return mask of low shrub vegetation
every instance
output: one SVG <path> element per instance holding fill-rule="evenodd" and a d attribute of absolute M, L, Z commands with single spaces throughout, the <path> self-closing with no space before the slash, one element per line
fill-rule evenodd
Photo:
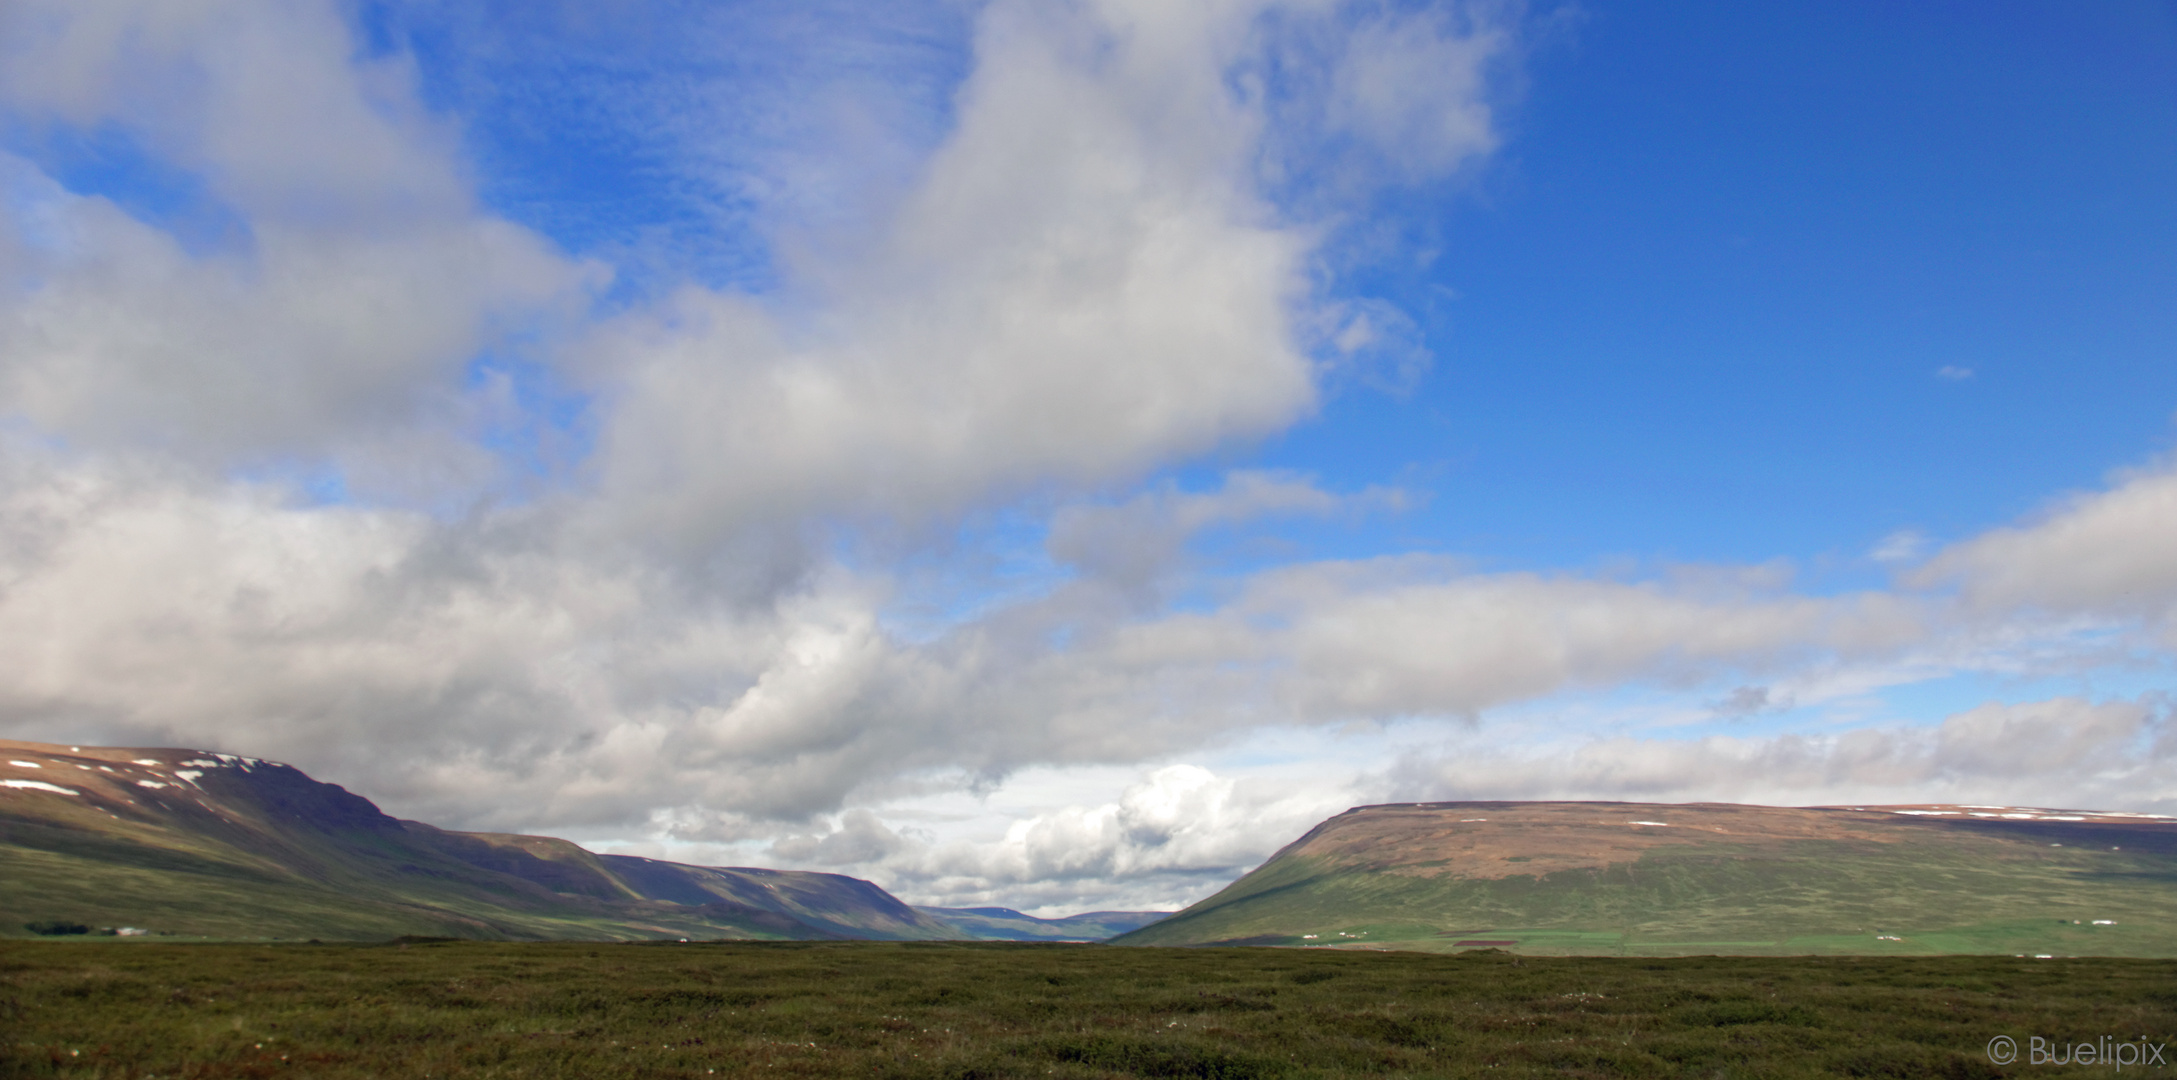
<path fill-rule="evenodd" d="M 2177 960 L 1924 958 L 1534 958 L 1487 951 L 1454 955 L 1253 948 L 1164 949 L 1022 944 L 775 943 L 619 944 L 422 942 L 352 945 L 72 942 L 0 942 L 0 1077 L 874 1077 L 941 1080 L 1403 1076 L 1737 1077 L 2062 1075 L 2059 1069 L 1991 1066 L 1984 1048 L 1997 1035 L 2085 1040 L 2103 1035 L 2177 1043 Z"/>
<path fill-rule="evenodd" d="M 64 936 L 89 934 L 92 928 L 85 924 L 59 920 L 45 920 L 25 923 L 24 928 L 33 934 L 44 936 Z"/>

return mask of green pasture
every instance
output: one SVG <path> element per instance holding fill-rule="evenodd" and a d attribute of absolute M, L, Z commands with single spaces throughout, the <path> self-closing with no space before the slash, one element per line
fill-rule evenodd
<path fill-rule="evenodd" d="M 0 944 L 0 1077 L 260 1077 L 849 1077 L 1056 1080 L 1108 1077 L 1951 1077 L 2109 1075 L 2107 1069 L 1997 1068 L 1985 1056 L 1990 1038 L 2140 1038 L 2177 1045 L 2177 961 L 1984 957 L 1541 957 L 1472 950 L 1458 954 L 1255 948 L 1176 949 L 1034 944 L 825 942 L 654 944 L 457 942 L 401 945 L 193 944 L 78 939 Z"/>
<path fill-rule="evenodd" d="M 1801 843 L 1786 854 L 1733 852 L 1719 845 L 1698 853 L 1660 855 L 1598 869 L 1479 879 L 1351 869 L 1300 857 L 1280 857 L 1185 912 L 1114 940 L 1119 944 L 1188 945 L 1219 943 L 1449 949 L 1460 939 L 1512 939 L 1521 953 L 1628 955 L 1761 954 L 1765 955 L 1974 953 L 2177 957 L 2177 918 L 2172 918 L 2172 856 L 2164 852 L 2056 849 L 2027 858 L 1982 859 L 1941 844 L 1860 847 Z"/>
<path fill-rule="evenodd" d="M 172 853 L 164 863 L 150 862 L 137 850 L 130 861 L 105 858 L 103 851 L 74 852 L 0 844 L 0 938 L 27 936 L 24 923 L 56 918 L 101 927 L 136 926 L 169 936 L 225 939 L 380 940 L 407 933 L 479 938 L 648 938 L 716 935 L 720 929 L 697 909 L 654 904 L 637 920 L 620 908 L 587 915 L 575 910 L 585 899 L 569 898 L 560 910 L 521 906 L 522 897 L 499 898 L 417 877 L 389 877 L 375 883 L 314 881 L 234 862 Z"/>
<path fill-rule="evenodd" d="M 1722 937 L 1656 936 L 1638 931 L 1583 930 L 1554 927 L 1503 927 L 1447 932 L 1413 924 L 1357 924 L 1314 935 L 1267 935 L 1245 940 L 1245 944 L 1352 950 L 1387 948 L 1451 953 L 1484 946 L 1533 956 L 1677 956 L 1706 955 L 1801 956 L 1829 955 L 1908 956 L 1983 954 L 2030 957 L 2151 956 L 2170 947 L 2166 935 L 2150 921 L 2105 926 L 2067 920 L 2039 919 L 1923 930 L 1913 927 L 1894 927 L 1895 933 L 1869 934 L 1796 935 L 1769 940 Z"/>

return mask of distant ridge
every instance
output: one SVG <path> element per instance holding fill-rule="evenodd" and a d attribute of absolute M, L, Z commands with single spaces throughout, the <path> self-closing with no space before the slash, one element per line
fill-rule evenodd
<path fill-rule="evenodd" d="M 1225 889 L 1161 922 L 1113 939 L 1114 944 L 1169 945 L 1237 944 L 1439 950 L 1486 947 L 1545 954 L 1883 954 L 1948 953 L 2177 957 L 2177 819 L 2143 814 L 1944 804 L 1787 808 L 1733 805 L 1600 802 L 1454 802 L 1357 807 L 1327 820 Z"/>
<path fill-rule="evenodd" d="M 695 866 L 628 856 L 600 855 L 553 837 L 451 831 L 387 816 L 368 800 L 276 761 L 187 749 L 82 747 L 0 740 L 0 936 L 29 936 L 28 924 L 144 929 L 153 933 L 223 938 L 384 939 L 400 935 L 514 939 L 952 939 L 975 936 L 958 924 L 916 910 L 869 881 L 828 873 Z"/>
<path fill-rule="evenodd" d="M 918 911 L 951 927 L 962 937 L 989 940 L 1047 941 L 1101 941 L 1154 923 L 1170 916 L 1171 912 L 1144 912 L 1112 911 L 1092 912 L 1056 919 L 1043 919 L 1002 907 L 951 908 L 919 907 Z"/>

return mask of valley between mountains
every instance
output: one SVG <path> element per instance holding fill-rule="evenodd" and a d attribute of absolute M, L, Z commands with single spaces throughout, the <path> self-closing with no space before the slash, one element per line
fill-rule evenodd
<path fill-rule="evenodd" d="M 30 936 L 29 924 L 142 929 L 161 935 L 233 939 L 381 940 L 402 935 L 494 939 L 650 939 L 1097 940 L 1142 926 L 1164 912 L 1100 912 L 1047 921 L 1002 908 L 913 908 L 867 880 L 827 873 L 696 866 L 629 856 L 601 855 L 552 837 L 450 831 L 385 815 L 370 801 L 278 762 L 196 750 L 78 747 L 0 740 L 0 936 Z"/>
<path fill-rule="evenodd" d="M 1043 920 L 1004 908 L 915 908 L 868 881 L 830 873 L 699 866 L 592 852 L 554 837 L 451 831 L 386 815 L 368 800 L 273 761 L 191 750 L 77 747 L 0 740 L 0 937 L 65 927 L 140 929 L 162 937 L 367 941 L 412 936 L 513 940 L 799 939 L 1088 941 L 1167 946 L 1231 945 L 1586 955 L 1979 953 L 2036 956 L 2177 956 L 2177 820 L 2149 815 L 2004 807 L 1917 806 L 1788 808 L 1706 804 L 1456 802 L 1356 807 L 1320 825 L 1226 888 L 1180 912 L 1101 912 Z"/>

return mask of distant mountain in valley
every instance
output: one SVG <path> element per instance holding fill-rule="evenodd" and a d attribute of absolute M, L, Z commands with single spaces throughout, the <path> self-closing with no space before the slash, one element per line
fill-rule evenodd
<path fill-rule="evenodd" d="M 2177 957 L 2177 819 L 2137 814 L 1945 805 L 1802 808 L 1599 802 L 1458 802 L 1358 807 L 1328 820 L 1222 891 L 1164 920 L 1114 939 L 1113 944 L 1166 945 L 1252 944 L 1331 948 L 1500 949 L 1539 954 L 1989 954 Z"/>
<path fill-rule="evenodd" d="M 595 853 L 552 837 L 450 831 L 387 816 L 368 800 L 277 762 L 198 750 L 78 747 L 0 740 L 0 937 L 78 928 L 125 928 L 197 938 L 382 939 L 403 935 L 511 939 L 912 939 L 1104 937 L 1141 924 L 1120 917 L 1102 934 L 1097 920 L 1131 913 L 1100 913 L 1071 920 L 989 919 L 998 932 L 977 932 L 984 923 L 914 909 L 871 882 L 835 874 L 748 868 L 718 868 Z M 1030 926 L 1068 926 L 1068 933 L 1020 936 Z"/>
<path fill-rule="evenodd" d="M 1101 941 L 1154 923 L 1170 916 L 1170 912 L 1100 911 L 1053 919 L 1042 919 L 1002 907 L 951 908 L 917 907 L 917 911 L 953 928 L 960 938 L 989 940 L 1044 941 Z"/>

